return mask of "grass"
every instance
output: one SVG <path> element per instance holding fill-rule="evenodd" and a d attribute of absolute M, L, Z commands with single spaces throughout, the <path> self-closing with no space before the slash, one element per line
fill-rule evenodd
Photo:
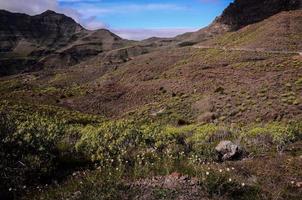
<path fill-rule="evenodd" d="M 298 122 L 286 124 L 279 123 L 255 124 L 248 126 L 228 126 L 212 124 L 195 124 L 178 126 L 154 122 L 139 121 L 130 119 L 108 120 L 99 117 L 66 110 L 51 106 L 35 106 L 28 104 L 16 104 L 11 102 L 3 101 L 0 106 L 1 160 L 1 191 L 7 193 L 10 187 L 16 190 L 7 194 L 18 196 L 23 190 L 24 185 L 32 187 L 44 181 L 49 182 L 55 177 L 57 172 L 71 171 L 79 166 L 96 165 L 102 174 L 94 174 L 82 177 L 83 186 L 78 184 L 72 178 L 68 180 L 62 189 L 55 187 L 51 189 L 46 189 L 39 197 L 45 197 L 45 199 L 62 198 L 72 195 L 80 195 L 83 199 L 91 196 L 90 200 L 102 193 L 105 199 L 115 199 L 126 190 L 128 194 L 127 186 L 120 181 L 126 178 L 133 180 L 144 177 L 169 174 L 176 170 L 200 178 L 203 189 L 211 196 L 227 196 L 231 197 L 236 194 L 241 194 L 242 199 L 247 199 L 253 194 L 258 193 L 258 186 L 254 186 L 246 191 L 241 191 L 239 182 L 230 184 L 226 181 L 228 177 L 218 177 L 202 182 L 206 167 L 200 168 L 205 163 L 216 161 L 215 146 L 222 140 L 231 140 L 237 142 L 255 156 L 275 152 L 283 151 L 286 145 L 301 139 L 302 124 Z M 95 189 L 87 191 L 91 184 Z M 218 192 L 215 184 L 220 185 Z M 108 181 L 105 177 L 111 177 Z M 81 194 L 76 192 L 80 190 Z"/>

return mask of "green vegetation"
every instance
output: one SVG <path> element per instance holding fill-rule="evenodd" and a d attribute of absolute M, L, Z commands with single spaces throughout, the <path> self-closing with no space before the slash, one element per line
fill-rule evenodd
<path fill-rule="evenodd" d="M 243 196 L 259 193 L 259 188 L 255 185 L 248 189 L 241 190 L 240 182 L 228 183 L 228 176 L 213 176 L 204 180 L 205 169 L 197 167 L 205 162 L 211 162 L 216 160 L 215 147 L 219 141 L 226 139 L 241 141 L 241 145 L 254 154 L 282 150 L 286 145 L 301 139 L 302 124 L 293 122 L 289 124 L 273 123 L 231 128 L 212 124 L 200 125 L 196 124 L 181 126 L 163 125 L 156 123 L 147 123 L 123 119 L 107 121 L 97 117 L 64 110 L 55 107 L 45 106 L 38 106 L 34 108 L 30 105 L 20 105 L 2 101 L 0 115 L 1 169 L 1 190 L 7 192 L 10 188 L 14 188 L 9 194 L 19 195 L 24 185 L 35 185 L 42 181 L 48 180 L 64 166 L 74 167 L 95 164 L 102 173 L 93 172 L 88 176 L 82 176 L 83 186 L 71 178 L 62 189 L 56 187 L 42 194 L 47 199 L 67 197 L 74 194 L 76 188 L 81 191 L 82 198 L 92 195 L 103 194 L 105 199 L 111 199 L 115 198 L 127 187 L 120 181 L 126 178 L 135 179 L 152 175 L 161 174 L 163 175 L 178 171 L 197 177 L 201 180 L 201 185 L 209 196 L 242 194 L 242 199 L 250 199 Z M 85 191 L 92 186 L 98 190 Z M 160 190 L 157 195 L 164 195 Z M 221 134 L 222 129 L 227 134 Z M 263 142 L 267 143 L 264 149 Z"/>

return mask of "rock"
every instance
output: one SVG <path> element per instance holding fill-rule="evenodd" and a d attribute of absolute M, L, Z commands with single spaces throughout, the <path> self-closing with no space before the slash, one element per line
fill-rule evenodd
<path fill-rule="evenodd" d="M 177 172 L 173 172 L 173 174 L 172 172 L 170 176 L 174 178 L 179 179 L 181 176 L 181 174 Z"/>
<path fill-rule="evenodd" d="M 217 87 L 214 92 L 217 93 L 223 94 L 225 89 L 222 87 Z"/>
<path fill-rule="evenodd" d="M 233 143 L 234 142 L 228 141 L 221 141 L 215 148 L 219 156 L 219 159 L 223 161 L 228 160 L 234 160 L 239 159 L 242 157 L 243 153 L 243 149 L 238 145 Z"/>
<path fill-rule="evenodd" d="M 159 110 L 151 113 L 150 115 L 155 117 L 156 116 L 163 114 L 166 110 L 167 109 L 163 108 Z"/>
<path fill-rule="evenodd" d="M 255 23 L 263 20 L 282 11 L 295 10 L 301 8 L 301 0 L 243 0 L 236 0 L 228 6 L 220 17 L 215 20 L 218 22 L 229 25 L 233 30 L 237 30 L 247 25 Z"/>
<path fill-rule="evenodd" d="M 71 197 L 71 199 L 76 200 L 74 199 L 79 199 L 82 193 L 80 192 L 82 191 L 77 191 L 73 193 Z"/>

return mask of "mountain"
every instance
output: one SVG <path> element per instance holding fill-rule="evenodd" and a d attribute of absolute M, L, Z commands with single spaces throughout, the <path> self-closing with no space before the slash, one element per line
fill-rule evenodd
<path fill-rule="evenodd" d="M 188 42 L 195 43 L 205 41 L 214 37 L 230 31 L 235 31 L 248 25 L 259 22 L 283 11 L 287 11 L 301 9 L 302 5 L 302 0 L 236 0 L 228 6 L 219 17 L 216 18 L 209 26 L 202 29 L 196 32 L 190 33 L 186 33 L 182 35 L 177 36 L 175 39 L 180 42 Z"/>
<path fill-rule="evenodd" d="M 301 0 L 236 0 L 232 3 L 223 11 L 222 15 L 215 20 L 216 22 L 228 25 L 230 26 L 231 30 L 237 30 L 247 25 L 262 21 L 267 18 L 283 11 L 295 10 L 301 8 L 302 5 Z"/>
<path fill-rule="evenodd" d="M 41 48 L 57 49 L 68 44 L 70 41 L 77 39 L 74 37 L 78 34 L 82 33 L 86 30 L 74 21 L 73 19 L 62 14 L 58 14 L 52 11 L 47 11 L 39 15 L 34 16 L 24 15 L 26 14 L 12 13 L 7 11 L 1 10 L 0 13 L 0 21 L 1 25 L 0 32 L 0 51 L 2 52 L 15 51 L 26 54 L 34 50 Z"/>
<path fill-rule="evenodd" d="M 201 43 L 200 45 L 214 47 L 218 47 L 244 49 L 270 50 L 275 51 L 283 51 L 302 52 L 302 10 L 296 10 L 294 11 L 288 11 L 279 13 L 264 20 L 263 21 L 246 26 L 236 31 L 229 32 L 222 35 Z"/>
<path fill-rule="evenodd" d="M 71 18 L 53 11 L 47 11 L 39 15 L 31 16 L 25 14 L 13 13 L 2 10 L 0 12 L 0 51 L 1 55 L 0 64 L 0 75 L 7 75 L 25 71 L 37 70 L 46 67 L 57 67 L 68 66 L 76 64 L 100 53 L 127 46 L 132 42 L 121 38 L 107 30 L 103 29 L 94 31 L 90 31 L 85 29 Z"/>

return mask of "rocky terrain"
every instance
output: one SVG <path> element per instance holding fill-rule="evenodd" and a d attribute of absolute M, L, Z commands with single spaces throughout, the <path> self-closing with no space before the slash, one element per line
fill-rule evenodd
<path fill-rule="evenodd" d="M 302 21 L 301 0 L 236 0 L 209 26 L 194 33 L 189 33 L 172 38 L 152 38 L 142 41 L 131 41 L 123 39 L 105 29 L 93 31 L 86 30 L 69 17 L 50 11 L 34 16 L 0 11 L 0 23 L 5 25 L 0 28 L 0 199 L 130 199 L 177 199 L 181 200 L 200 199 L 301 199 L 302 195 L 302 54 Z"/>
<path fill-rule="evenodd" d="M 88 31 L 78 24 L 72 19 L 62 14 L 59 14 L 52 11 L 47 11 L 39 15 L 31 16 L 23 14 L 13 13 L 2 10 L 0 13 L 0 21 L 2 25 L 0 31 L 0 50 L 1 54 L 0 69 L 0 75 L 5 75 L 28 71 L 33 71 L 48 67 L 56 67 L 73 65 L 107 51 L 124 47 L 129 46 L 132 42 L 123 39 L 112 33 L 107 30 Z"/>
<path fill-rule="evenodd" d="M 237 30 L 243 27 L 254 23 L 259 22 L 278 13 L 282 11 L 286 11 L 299 9 L 302 7 L 301 0 L 237 0 L 233 3 L 225 9 L 221 16 L 214 20 L 219 23 L 223 23 L 224 24 L 229 25 L 232 30 Z"/>
<path fill-rule="evenodd" d="M 176 37 L 176 40 L 185 41 L 192 43 L 202 42 L 212 38 L 218 35 L 220 35 L 229 31 L 235 31 L 248 25 L 260 22 L 270 17 L 283 11 L 297 10 L 301 9 L 302 5 L 301 0 L 241 0 L 237 0 L 232 3 L 223 11 L 222 15 L 216 18 L 209 26 L 198 31 L 193 33 L 186 33 L 182 35 Z"/>

